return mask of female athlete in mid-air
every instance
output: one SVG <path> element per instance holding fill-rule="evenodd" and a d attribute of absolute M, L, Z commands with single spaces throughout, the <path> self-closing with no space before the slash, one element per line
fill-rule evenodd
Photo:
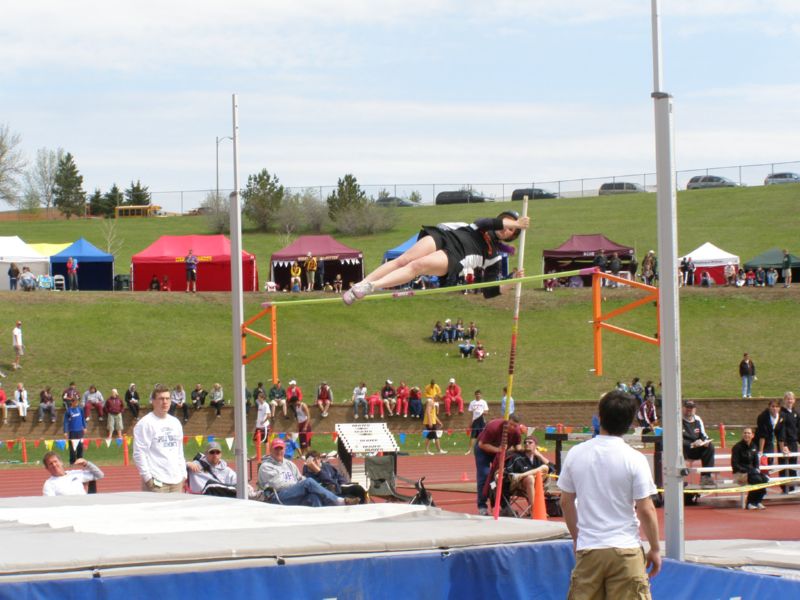
<path fill-rule="evenodd" d="M 478 268 L 483 270 L 483 281 L 498 280 L 503 252 L 514 251 L 503 242 L 510 242 L 516 239 L 522 229 L 528 229 L 530 219 L 510 210 L 499 214 L 497 218 L 482 218 L 469 225 L 462 223 L 443 224 L 423 227 L 415 244 L 399 257 L 383 264 L 342 295 L 345 304 L 349 305 L 378 289 L 387 289 L 405 284 L 423 275 L 444 277 L 447 281 L 454 281 Z M 499 287 L 483 288 L 484 296 L 488 298 L 500 294 Z"/>

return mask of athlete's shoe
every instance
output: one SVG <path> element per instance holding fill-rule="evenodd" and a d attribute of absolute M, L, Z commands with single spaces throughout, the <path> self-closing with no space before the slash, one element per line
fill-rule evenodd
<path fill-rule="evenodd" d="M 374 287 L 372 283 L 368 281 L 363 281 L 356 284 L 352 287 L 353 296 L 357 299 L 361 299 L 368 294 L 372 293 L 374 291 Z"/>

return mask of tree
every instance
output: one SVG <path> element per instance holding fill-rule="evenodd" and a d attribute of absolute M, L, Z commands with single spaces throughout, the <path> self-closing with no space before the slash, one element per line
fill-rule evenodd
<path fill-rule="evenodd" d="M 59 161 L 53 188 L 53 203 L 68 219 L 72 216 L 84 214 L 86 202 L 86 195 L 82 187 L 83 177 L 78 170 L 73 157 L 70 153 L 66 153 Z"/>
<path fill-rule="evenodd" d="M 88 199 L 89 209 L 89 214 L 92 216 L 106 216 L 103 203 L 103 195 L 100 189 L 96 188 L 94 192 L 90 195 Z"/>
<path fill-rule="evenodd" d="M 346 174 L 343 178 L 339 179 L 337 185 L 337 189 L 327 197 L 328 210 L 331 217 L 335 222 L 337 213 L 345 209 L 362 208 L 368 204 L 369 200 L 366 194 L 360 187 L 355 177 L 351 174 Z"/>
<path fill-rule="evenodd" d="M 278 177 L 269 173 L 266 169 L 262 169 L 258 174 L 248 176 L 246 188 L 242 193 L 243 202 L 243 213 L 262 231 L 267 231 L 274 226 L 274 220 L 283 202 L 285 195 L 285 189 L 279 182 Z"/>
<path fill-rule="evenodd" d="M 116 183 L 114 183 L 111 188 L 104 196 L 104 202 L 107 211 L 106 216 L 110 217 L 115 215 L 115 208 L 124 204 L 125 202 L 125 198 L 122 192 L 118 187 Z"/>
<path fill-rule="evenodd" d="M 53 190 L 55 183 L 55 178 L 59 162 L 63 157 L 64 153 L 63 149 L 59 148 L 55 151 L 44 148 L 37 149 L 37 154 L 35 162 L 31 168 L 26 174 L 26 180 L 27 190 L 36 195 L 38 199 L 39 205 L 44 205 L 48 213 L 53 204 Z"/>
<path fill-rule="evenodd" d="M 118 221 L 114 219 L 107 219 L 101 222 L 101 231 L 105 244 L 105 251 L 110 254 L 116 256 L 123 246 L 124 244 L 124 239 L 118 238 L 118 234 L 117 227 Z"/>
<path fill-rule="evenodd" d="M 138 206 L 151 205 L 151 195 L 148 186 L 143 186 L 139 180 L 134 183 L 132 180 L 130 187 L 124 191 L 125 200 L 124 204 Z"/>
<path fill-rule="evenodd" d="M 1 125 L 0 130 L 0 199 L 13 206 L 18 203 L 19 178 L 23 173 L 25 161 L 18 147 L 21 140 L 19 134 L 12 133 L 7 125 Z"/>
<path fill-rule="evenodd" d="M 217 234 L 230 232 L 230 202 L 228 198 L 218 195 L 214 192 L 209 192 L 204 200 L 201 204 L 201 207 L 208 220 L 209 227 L 213 233 Z"/>
<path fill-rule="evenodd" d="M 408 198 L 409 200 L 410 201 L 418 204 L 422 202 L 422 197 L 419 191 L 414 190 L 416 191 L 412 191 Z"/>

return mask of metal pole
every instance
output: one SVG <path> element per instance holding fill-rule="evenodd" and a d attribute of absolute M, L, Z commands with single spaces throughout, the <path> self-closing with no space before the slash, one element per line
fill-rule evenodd
<path fill-rule="evenodd" d="M 218 136 L 215 136 L 216 146 L 216 183 L 215 190 L 216 192 L 215 201 L 218 201 L 219 195 L 219 141 L 220 141 Z"/>
<path fill-rule="evenodd" d="M 674 160 L 673 151 L 672 100 L 670 95 L 662 91 L 659 0 L 651 0 L 653 67 L 654 92 L 650 95 L 654 101 L 657 179 L 658 246 L 660 268 L 659 285 L 660 363 L 661 367 L 664 457 L 665 508 L 664 513 L 666 549 L 666 556 L 675 560 L 684 560 L 683 470 L 685 466 L 682 450 L 681 417 L 680 327 L 677 277 L 677 229 Z"/>
<path fill-rule="evenodd" d="M 233 402 L 235 431 L 234 443 L 237 478 L 237 499 L 247 499 L 247 451 L 245 385 L 245 369 L 242 357 L 243 294 L 242 289 L 242 253 L 238 163 L 238 105 L 237 94 L 232 94 L 233 144 L 233 159 L 234 189 L 230 196 L 231 267 L 232 346 L 234 394 Z"/>

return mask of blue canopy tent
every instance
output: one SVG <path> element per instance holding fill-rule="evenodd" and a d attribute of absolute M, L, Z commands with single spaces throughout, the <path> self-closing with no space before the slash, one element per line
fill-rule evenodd
<path fill-rule="evenodd" d="M 85 239 L 81 238 L 62 251 L 50 257 L 51 262 L 52 274 L 67 276 L 66 265 L 68 259 L 72 257 L 78 261 L 78 288 L 82 290 L 96 290 L 109 291 L 113 290 L 114 268 L 114 256 L 101 251 Z"/>

